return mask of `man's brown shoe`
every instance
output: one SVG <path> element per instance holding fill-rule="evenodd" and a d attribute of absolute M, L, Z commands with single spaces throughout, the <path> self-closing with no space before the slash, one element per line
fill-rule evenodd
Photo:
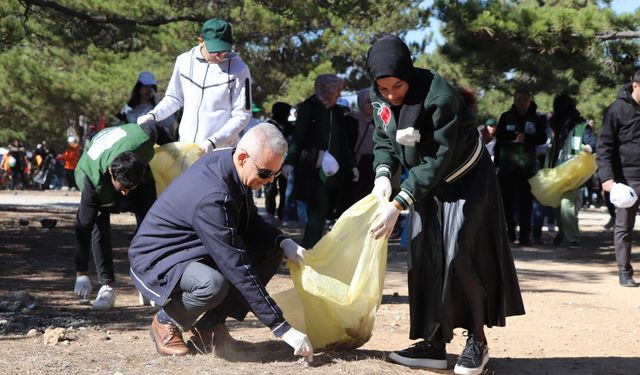
<path fill-rule="evenodd" d="M 189 349 L 183 340 L 182 333 L 178 327 L 173 324 L 162 324 L 157 319 L 157 315 L 155 315 L 150 328 L 151 337 L 155 344 L 158 353 L 162 355 L 175 356 L 182 356 L 190 353 Z"/>

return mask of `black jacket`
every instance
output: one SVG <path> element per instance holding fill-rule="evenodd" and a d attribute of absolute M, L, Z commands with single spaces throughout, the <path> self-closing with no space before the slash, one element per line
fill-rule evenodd
<path fill-rule="evenodd" d="M 598 176 L 602 182 L 613 179 L 617 182 L 640 181 L 640 105 L 634 101 L 631 95 L 631 84 L 627 84 L 620 90 L 617 98 L 604 112 L 602 124 L 598 138 L 597 151 Z"/>
<path fill-rule="evenodd" d="M 149 211 L 132 242 L 129 253 L 131 279 L 142 294 L 159 304 L 164 305 L 190 262 L 210 257 L 223 275 L 245 299 L 257 318 L 278 336 L 290 328 L 283 318 L 282 312 L 268 294 L 262 282 L 255 277 L 255 272 L 244 254 L 249 243 L 265 247 L 278 247 L 285 238 L 281 231 L 261 220 L 253 201 L 251 190 L 241 182 L 232 160 L 233 148 L 223 148 L 209 153 L 204 156 L 172 182 Z"/>

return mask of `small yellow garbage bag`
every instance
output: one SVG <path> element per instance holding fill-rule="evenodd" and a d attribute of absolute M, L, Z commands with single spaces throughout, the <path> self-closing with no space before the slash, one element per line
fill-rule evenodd
<path fill-rule="evenodd" d="M 315 247 L 305 253 L 305 264 L 298 267 L 291 265 L 290 270 L 294 288 L 272 295 L 283 311 L 286 319 L 295 328 L 306 333 L 315 349 L 353 349 L 361 346 L 368 341 L 372 332 L 376 313 L 381 301 L 387 260 L 387 240 L 374 240 L 369 234 L 372 217 L 379 204 L 374 196 L 369 195 L 350 207 L 338 220 L 331 231 L 318 242 Z"/>
<path fill-rule="evenodd" d="M 564 193 L 577 189 L 589 179 L 597 171 L 597 165 L 595 159 L 595 155 L 582 151 L 579 155 L 568 161 L 554 168 L 548 168 L 542 169 L 533 177 L 528 180 L 531 186 L 532 193 L 539 202 L 545 206 L 558 207 Z"/>
<path fill-rule="evenodd" d="M 197 144 L 184 142 L 174 142 L 155 147 L 155 154 L 150 163 L 152 173 L 156 182 L 156 190 L 158 195 L 179 175 L 188 168 L 204 154 Z"/>

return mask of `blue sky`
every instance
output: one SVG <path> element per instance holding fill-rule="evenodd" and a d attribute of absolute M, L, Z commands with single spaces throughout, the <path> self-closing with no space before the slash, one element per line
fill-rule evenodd
<path fill-rule="evenodd" d="M 436 44 L 443 44 L 443 39 L 439 32 L 442 23 L 435 19 L 432 19 L 430 27 L 425 30 L 413 30 L 408 32 L 406 39 L 409 42 L 414 41 L 422 37 L 425 32 L 434 32 L 433 42 L 426 46 L 426 52 L 432 52 L 436 49 Z M 612 3 L 612 9 L 617 13 L 633 13 L 640 5 L 634 0 L 614 0 Z M 432 6 L 433 0 L 425 0 L 422 4 L 423 7 L 427 7 Z"/>

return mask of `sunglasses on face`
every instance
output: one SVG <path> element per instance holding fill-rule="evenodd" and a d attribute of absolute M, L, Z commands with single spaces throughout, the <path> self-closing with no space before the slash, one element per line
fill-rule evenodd
<path fill-rule="evenodd" d="M 266 180 L 274 177 L 274 178 L 280 175 L 282 170 L 281 169 L 277 171 L 272 171 L 268 169 L 260 168 L 247 152 L 247 157 L 252 160 L 253 163 L 256 167 L 258 171 L 258 178 Z"/>

